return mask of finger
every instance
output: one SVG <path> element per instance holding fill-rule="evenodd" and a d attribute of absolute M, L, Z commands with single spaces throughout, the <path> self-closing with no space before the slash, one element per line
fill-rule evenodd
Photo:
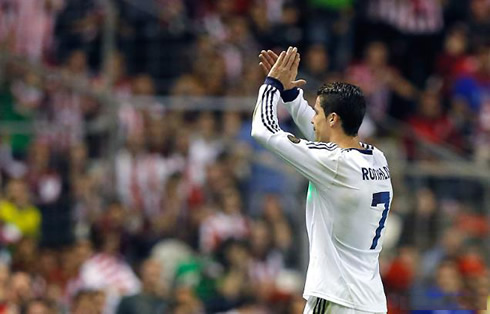
<path fill-rule="evenodd" d="M 267 52 L 273 59 L 275 62 L 278 58 L 278 55 L 273 51 L 272 50 L 268 50 Z"/>
<path fill-rule="evenodd" d="M 261 62 L 259 64 L 263 71 L 266 76 L 269 72 L 271 70 Z"/>
<path fill-rule="evenodd" d="M 284 65 L 283 67 L 288 70 L 290 69 L 291 65 L 294 60 L 295 56 L 295 54 L 292 47 L 289 47 L 284 61 L 283 63 Z"/>
<path fill-rule="evenodd" d="M 289 51 L 289 57 L 285 65 L 286 69 L 291 69 L 295 61 L 297 54 L 297 48 L 295 47 Z"/>
<path fill-rule="evenodd" d="M 300 79 L 300 80 L 293 81 L 292 84 L 295 87 L 300 87 L 306 84 L 307 83 L 304 79 Z"/>
<path fill-rule="evenodd" d="M 262 53 L 261 55 L 260 53 L 259 58 L 262 64 L 266 67 L 270 69 L 271 68 L 273 63 L 270 63 Z"/>
<path fill-rule="evenodd" d="M 269 52 L 266 52 L 262 54 L 269 64 L 273 65 L 276 62 L 277 58 L 274 59 L 270 54 Z"/>
<path fill-rule="evenodd" d="M 292 50 L 294 49 L 290 46 L 287 51 L 284 62 L 283 63 L 286 68 L 292 55 Z"/>
<path fill-rule="evenodd" d="M 286 54 L 285 50 L 284 52 L 283 50 L 280 55 L 279 56 L 279 57 L 274 66 L 281 66 L 285 58 Z"/>
<path fill-rule="evenodd" d="M 298 52 L 296 55 L 296 57 L 292 65 L 291 69 L 293 70 L 297 70 L 299 66 L 300 60 L 300 56 Z"/>

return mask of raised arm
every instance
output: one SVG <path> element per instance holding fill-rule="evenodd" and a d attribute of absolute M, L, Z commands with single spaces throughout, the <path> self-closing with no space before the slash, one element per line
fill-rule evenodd
<path fill-rule="evenodd" d="M 280 95 L 284 88 L 282 82 L 287 75 L 293 75 L 290 73 L 286 73 L 299 63 L 297 59 L 294 64 L 284 56 L 282 61 L 280 57 L 276 64 L 279 64 L 277 71 L 271 70 L 270 75 L 276 77 L 267 77 L 265 83 L 260 87 L 258 98 L 254 112 L 252 124 L 252 136 L 266 148 L 279 156 L 293 166 L 303 175 L 320 186 L 324 186 L 332 181 L 336 172 L 339 150 L 336 146 L 332 144 L 313 142 L 302 140 L 289 133 L 284 132 L 279 126 L 277 118 L 277 105 L 280 98 Z"/>
<path fill-rule="evenodd" d="M 294 121 L 306 139 L 311 141 L 315 140 L 315 135 L 312 123 L 311 122 L 313 117 L 315 113 L 313 109 L 304 98 L 303 90 L 299 88 L 294 88 L 289 90 L 285 91 L 281 94 L 284 104 Z"/>
<path fill-rule="evenodd" d="M 299 80 L 295 81 L 292 81 L 290 85 L 294 87 L 285 90 L 281 92 L 281 97 L 287 110 L 300 130 L 307 140 L 313 141 L 315 138 L 313 127 L 311 123 L 311 120 L 314 115 L 314 110 L 309 106 L 308 102 L 304 99 L 303 90 L 298 87 L 306 83 L 304 80 Z M 278 57 L 273 51 L 269 50 L 268 51 L 262 50 L 259 56 L 260 62 L 259 64 L 267 76 Z"/>

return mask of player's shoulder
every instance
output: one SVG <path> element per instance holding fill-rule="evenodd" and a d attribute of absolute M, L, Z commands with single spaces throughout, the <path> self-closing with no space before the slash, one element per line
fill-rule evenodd
<path fill-rule="evenodd" d="M 363 142 L 359 142 L 359 143 L 364 150 L 371 151 L 373 155 L 374 154 L 378 154 L 383 155 L 385 154 L 378 148 L 371 144 Z"/>
<path fill-rule="evenodd" d="M 340 149 L 338 145 L 332 142 L 320 142 L 304 140 L 306 147 L 310 150 L 314 152 L 340 152 L 341 149 Z"/>
<path fill-rule="evenodd" d="M 367 151 L 369 151 L 372 156 L 373 154 L 374 159 L 379 160 L 386 162 L 386 158 L 383 152 L 378 148 L 373 145 L 367 143 L 361 142 L 360 143 L 361 147 Z"/>
<path fill-rule="evenodd" d="M 384 156 L 383 152 L 374 146 L 370 144 L 362 142 L 359 142 L 361 148 L 342 148 L 340 152 L 345 153 L 345 156 L 350 156 L 355 157 L 360 156 L 359 154 L 363 155 L 380 156 Z M 349 153 L 354 152 L 353 155 Z"/>

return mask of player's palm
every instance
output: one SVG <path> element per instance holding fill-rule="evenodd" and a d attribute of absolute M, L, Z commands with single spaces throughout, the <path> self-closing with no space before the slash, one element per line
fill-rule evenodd
<path fill-rule="evenodd" d="M 298 73 L 298 69 L 300 60 L 300 56 L 296 48 L 291 47 L 285 52 L 283 51 L 279 57 L 272 50 L 262 51 L 259 57 L 261 61 L 259 64 L 262 68 L 265 74 L 271 77 L 278 79 L 283 85 L 286 90 L 306 84 L 306 81 L 302 79 L 298 80 L 295 80 Z"/>

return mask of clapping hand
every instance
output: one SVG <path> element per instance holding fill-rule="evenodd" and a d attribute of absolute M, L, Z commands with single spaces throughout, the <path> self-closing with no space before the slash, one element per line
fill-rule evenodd
<path fill-rule="evenodd" d="M 266 51 L 262 50 L 259 56 L 260 62 L 259 64 L 262 68 L 265 74 L 278 80 L 283 84 L 285 90 L 291 89 L 295 87 L 299 87 L 307 83 L 304 79 L 296 80 L 300 59 L 300 55 L 297 51 L 297 47 L 289 47 L 287 51 L 284 51 L 278 56 L 271 50 Z"/>

